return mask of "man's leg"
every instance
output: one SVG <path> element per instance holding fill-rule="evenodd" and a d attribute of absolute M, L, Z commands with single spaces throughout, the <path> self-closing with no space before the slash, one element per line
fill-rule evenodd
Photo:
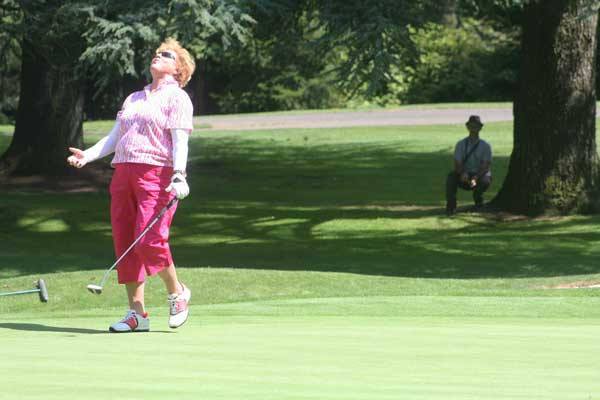
<path fill-rule="evenodd" d="M 446 182 L 446 214 L 451 216 L 455 212 L 457 204 L 456 198 L 459 181 L 459 176 L 453 171 L 448 174 Z"/>
<path fill-rule="evenodd" d="M 485 177 L 480 178 L 478 182 L 473 191 L 473 199 L 476 207 L 481 207 L 483 204 L 483 195 L 489 187 L 491 183 L 491 177 L 487 176 L 483 176 Z"/>

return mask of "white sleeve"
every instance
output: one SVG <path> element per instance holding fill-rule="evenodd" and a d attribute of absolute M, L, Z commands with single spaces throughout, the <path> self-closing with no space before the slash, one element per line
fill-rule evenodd
<path fill-rule="evenodd" d="M 188 130 L 182 129 L 171 129 L 172 140 L 173 146 L 173 170 L 185 171 L 187 162 L 188 152 L 188 143 L 189 135 Z"/>
<path fill-rule="evenodd" d="M 120 129 L 120 125 L 119 121 L 117 121 L 109 134 L 98 141 L 95 145 L 84 151 L 85 156 L 89 162 L 102 158 L 114 152 L 118 138 L 118 134 Z"/>

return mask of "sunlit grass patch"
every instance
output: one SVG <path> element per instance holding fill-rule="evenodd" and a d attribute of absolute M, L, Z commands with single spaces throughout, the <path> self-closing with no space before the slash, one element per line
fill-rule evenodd
<path fill-rule="evenodd" d="M 17 226 L 23 229 L 35 232 L 65 232 L 69 230 L 69 227 L 64 220 L 58 219 L 50 219 L 31 217 L 23 217 L 17 222 Z"/>
<path fill-rule="evenodd" d="M 453 231 L 469 225 L 466 220 L 459 220 L 455 223 L 449 224 L 445 223 L 445 219 L 437 217 L 407 218 L 376 218 L 370 219 L 366 218 L 350 219 L 337 219 L 324 222 L 316 226 L 312 229 L 312 233 L 320 239 L 347 238 L 396 237 L 409 236 L 419 232 L 444 230 Z"/>

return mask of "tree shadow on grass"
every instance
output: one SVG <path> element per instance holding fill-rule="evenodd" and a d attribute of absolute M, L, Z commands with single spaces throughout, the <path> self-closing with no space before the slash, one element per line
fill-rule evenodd
<path fill-rule="evenodd" d="M 267 269 L 345 272 L 373 275 L 432 278 L 518 278 L 600 273 L 600 267 L 596 262 L 599 253 L 594 248 L 600 237 L 595 228 L 597 220 L 579 221 L 563 221 L 546 225 L 528 221 L 517 223 L 498 223 L 478 218 L 474 223 L 472 215 L 460 215 L 450 220 L 434 215 L 428 209 L 407 211 L 322 210 L 318 212 L 299 210 L 280 210 L 260 213 L 260 209 L 245 209 L 242 219 L 231 218 L 237 210 L 223 207 L 210 209 L 207 213 L 226 215 L 223 219 L 195 223 L 200 229 L 194 231 L 181 227 L 177 227 L 177 237 L 187 239 L 174 240 L 178 263 L 185 265 L 202 265 Z M 211 230 L 211 238 L 222 237 L 218 242 L 204 243 L 202 232 L 204 227 Z"/>
<path fill-rule="evenodd" d="M 461 214 L 451 219 L 443 218 L 444 181 L 450 165 L 450 147 L 430 152 L 414 152 L 397 142 L 390 143 L 274 147 L 260 141 L 207 143 L 206 157 L 194 161 L 190 167 L 191 196 L 180 204 L 172 229 L 171 245 L 177 265 L 185 267 L 215 267 L 342 272 L 371 275 L 431 278 L 518 278 L 600 273 L 598 244 L 597 216 L 578 220 L 560 219 L 552 223 L 530 220 L 507 222 Z M 107 268 L 114 261 L 110 231 L 107 194 L 50 194 L 43 198 L 15 193 L 0 200 L 0 243 L 8 248 L 0 253 L 0 266 L 9 269 L 8 277 L 43 272 L 70 271 Z M 499 189 L 508 161 L 507 157 L 496 157 L 494 163 L 495 183 L 487 198 Z M 29 217 L 31 209 L 49 209 L 39 217 Z M 472 202 L 468 192 L 460 194 L 463 204 Z"/>

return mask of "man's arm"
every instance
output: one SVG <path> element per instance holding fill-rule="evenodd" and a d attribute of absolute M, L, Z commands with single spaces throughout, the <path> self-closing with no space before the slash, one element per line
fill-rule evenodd
<path fill-rule="evenodd" d="M 463 161 L 464 154 L 461 152 L 463 151 L 460 140 L 455 146 L 454 155 L 454 172 L 460 177 L 462 181 L 467 182 L 468 180 L 468 175 L 465 170 L 465 167 Z"/>
<path fill-rule="evenodd" d="M 486 175 L 490 168 L 491 162 L 489 161 L 484 161 L 481 161 L 479 169 L 475 178 L 476 179 L 478 180 L 485 175 Z"/>
<path fill-rule="evenodd" d="M 454 170 L 456 174 L 460 175 L 464 172 L 464 168 L 463 163 L 459 160 L 454 159 Z"/>
<path fill-rule="evenodd" d="M 478 180 L 487 174 L 490 170 L 491 163 L 492 157 L 492 151 L 491 146 L 487 145 L 485 150 L 482 161 L 481 160 L 480 165 L 477 174 L 475 178 Z"/>
<path fill-rule="evenodd" d="M 457 175 L 461 177 L 461 181 L 466 182 L 468 181 L 468 174 L 465 169 L 463 164 L 462 161 L 454 159 L 454 170 Z"/>

